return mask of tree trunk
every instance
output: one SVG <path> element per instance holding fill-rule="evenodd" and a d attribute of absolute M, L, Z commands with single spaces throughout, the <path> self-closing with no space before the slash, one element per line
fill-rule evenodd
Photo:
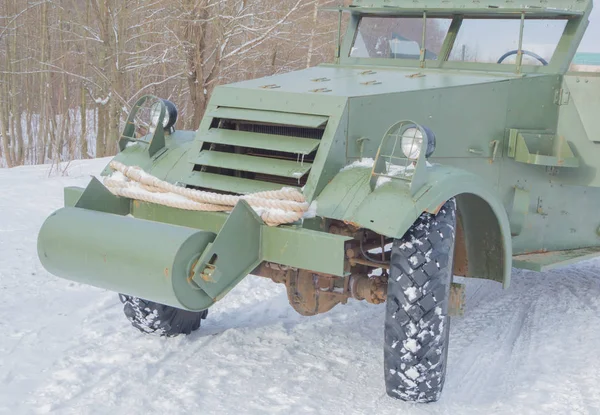
<path fill-rule="evenodd" d="M 188 14 L 188 18 L 185 24 L 183 32 L 183 40 L 185 44 L 185 54 L 187 70 L 187 78 L 189 91 L 193 112 L 186 125 L 186 129 L 194 130 L 198 128 L 206 107 L 205 81 L 203 57 L 206 46 L 205 30 L 208 14 L 205 8 L 198 6 L 194 0 L 185 0 Z"/>

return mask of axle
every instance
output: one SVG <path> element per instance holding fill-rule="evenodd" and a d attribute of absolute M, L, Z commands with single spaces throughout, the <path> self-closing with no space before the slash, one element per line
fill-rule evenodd
<path fill-rule="evenodd" d="M 349 298 L 366 301 L 373 304 L 380 304 L 385 302 L 387 294 L 387 276 L 370 276 L 366 274 L 354 273 L 346 277 L 340 277 L 312 272 L 307 270 L 291 268 L 268 262 L 264 262 L 251 273 L 255 275 L 271 279 L 275 282 L 286 285 L 289 301 L 293 308 L 302 315 L 315 315 L 329 311 L 337 304 L 345 304 Z"/>

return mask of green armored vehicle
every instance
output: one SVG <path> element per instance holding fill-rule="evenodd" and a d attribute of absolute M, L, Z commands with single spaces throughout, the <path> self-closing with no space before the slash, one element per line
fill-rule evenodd
<path fill-rule="evenodd" d="M 593 4 L 588 0 L 504 1 L 356 0 L 352 6 L 333 9 L 341 16 L 349 14 L 347 33 L 338 42 L 335 63 L 296 72 L 217 87 L 197 132 L 174 131 L 177 112 L 173 104 L 148 95 L 134 105 L 119 142 L 120 152 L 103 172 L 104 182 L 93 179 L 86 188 L 65 188 L 65 207 L 52 214 L 39 231 L 38 253 L 43 266 L 54 275 L 119 292 L 128 318 L 139 330 L 170 336 L 197 330 L 209 309 L 249 273 L 285 284 L 291 306 L 303 316 L 320 314 L 351 298 L 385 305 L 384 377 L 388 395 L 402 400 L 429 402 L 439 399 L 446 372 L 450 315 L 462 313 L 464 286 L 452 282 L 453 275 L 494 280 L 508 288 L 512 267 L 541 270 L 600 255 L 600 74 L 590 66 L 570 68 L 586 29 Z"/>

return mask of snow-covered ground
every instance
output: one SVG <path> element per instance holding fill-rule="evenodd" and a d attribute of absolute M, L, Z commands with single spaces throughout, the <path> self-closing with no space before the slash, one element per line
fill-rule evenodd
<path fill-rule="evenodd" d="M 495 282 L 467 280 L 467 316 L 452 321 L 449 371 L 442 400 L 433 404 L 409 404 L 388 398 L 384 390 L 382 354 L 384 308 L 353 301 L 327 314 L 309 318 L 299 316 L 289 307 L 283 287 L 255 277 L 248 277 L 211 311 L 201 330 L 188 337 L 166 339 L 144 336 L 128 325 L 116 294 L 55 278 L 43 270 L 36 257 L 36 234 L 46 216 L 62 204 L 62 186 L 83 185 L 107 163 L 107 159 L 72 163 L 66 177 L 48 177 L 49 166 L 0 169 L 0 414 L 186 414 L 452 414 L 600 414 L 600 259 L 543 274 L 514 270 L 511 289 L 504 291 Z"/>

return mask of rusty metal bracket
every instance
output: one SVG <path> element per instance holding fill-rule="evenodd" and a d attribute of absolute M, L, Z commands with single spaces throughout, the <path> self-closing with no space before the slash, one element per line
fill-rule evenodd
<path fill-rule="evenodd" d="M 307 270 L 298 270 L 296 271 L 289 271 L 286 277 L 286 286 L 290 305 L 300 314 L 306 316 L 310 316 L 315 315 L 329 311 L 338 304 L 347 302 L 348 296 L 343 293 L 343 278 L 327 277 L 322 274 L 317 274 Z M 336 282 L 342 282 L 341 286 L 336 286 Z"/>
<path fill-rule="evenodd" d="M 453 282 L 451 285 L 449 295 L 449 305 L 448 314 L 451 316 L 464 316 L 465 306 L 466 301 L 465 288 L 465 284 L 455 283 Z"/>

